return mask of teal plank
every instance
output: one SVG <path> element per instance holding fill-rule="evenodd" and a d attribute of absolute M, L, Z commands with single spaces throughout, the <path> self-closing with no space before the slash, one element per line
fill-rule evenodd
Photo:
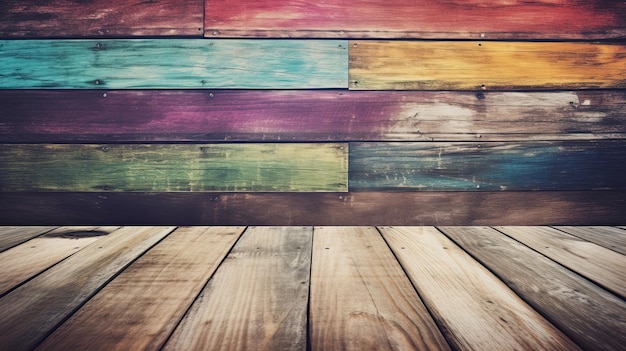
<path fill-rule="evenodd" d="M 156 39 L 134 39 L 130 40 L 0 40 L 0 88 L 22 89 L 29 88 L 43 88 L 66 89 L 76 88 L 107 89 L 154 88 L 156 89 L 215 88 L 285 89 L 331 88 L 348 88 L 348 41 L 318 40 L 252 40 Z"/>

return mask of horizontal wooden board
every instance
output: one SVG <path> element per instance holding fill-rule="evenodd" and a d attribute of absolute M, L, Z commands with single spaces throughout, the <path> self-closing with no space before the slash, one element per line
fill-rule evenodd
<path fill-rule="evenodd" d="M 158 1 L 124 0 L 97 0 L 83 1 L 61 0 L 44 1 L 32 0 L 4 0 L 0 5 L 0 37 L 30 38 L 37 37 L 78 37 L 143 36 L 201 36 L 203 32 L 203 0 L 162 0 Z"/>
<path fill-rule="evenodd" d="M 41 235 L 52 230 L 57 227 L 51 226 L 2 226 L 0 229 L 0 252 L 1 252 Z"/>
<path fill-rule="evenodd" d="M 233 225 L 481 225 L 622 225 L 626 216 L 626 191 L 614 190 L 610 191 L 481 192 L 371 192 L 349 193 L 117 193 L 108 192 L 92 193 L 41 192 L 19 193 L 0 193 L 0 224 L 82 224 L 86 225 L 115 223 L 128 224 Z"/>
<path fill-rule="evenodd" d="M 401 90 L 500 90 L 622 88 L 626 88 L 626 79 L 623 74 L 626 70 L 626 46 L 618 43 L 605 44 L 569 42 L 500 42 L 468 41 L 350 41 L 350 89 L 361 90 L 382 90 L 386 89 Z"/>
<path fill-rule="evenodd" d="M 380 1 L 362 0 L 351 1 L 343 0 L 330 0 L 322 2 L 306 2 L 290 0 L 260 0 L 212 1 L 206 0 L 205 14 L 206 36 L 330 37 L 417 38 L 476 38 L 483 37 L 492 39 L 531 38 L 608 38 L 625 36 L 626 8 L 622 1 L 567 1 L 559 0 L 523 1 L 498 1 L 474 0 L 427 1 L 395 0 Z"/>
<path fill-rule="evenodd" d="M 121 39 L 117 40 L 0 40 L 0 88 L 20 89 L 29 88 L 48 88 L 61 89 L 76 88 L 109 89 L 147 88 L 172 89 L 237 88 L 270 89 L 347 88 L 347 41 L 297 40 L 240 40 L 164 39 Z"/>
<path fill-rule="evenodd" d="M 4 191 L 64 191 L 181 191 L 186 192 L 205 191 L 347 191 L 347 144 L 111 144 L 101 145 L 83 144 L 5 144 L 0 146 L 0 189 Z"/>
<path fill-rule="evenodd" d="M 85 90 L 68 91 L 48 90 L 0 90 L 0 142 L 101 142 L 124 141 L 282 141 L 428 140 L 449 141 L 489 140 L 578 139 L 626 138 L 626 91 L 492 92 L 373 91 L 299 90 L 219 90 L 205 91 L 115 90 L 111 91 Z"/>
<path fill-rule="evenodd" d="M 349 186 L 350 191 L 381 191 L 385 190 L 406 191 L 437 191 L 552 190 L 626 189 L 626 179 L 622 176 L 626 171 L 626 144 L 620 141 L 574 141 L 570 142 L 485 143 L 409 142 L 373 143 L 350 143 Z"/>

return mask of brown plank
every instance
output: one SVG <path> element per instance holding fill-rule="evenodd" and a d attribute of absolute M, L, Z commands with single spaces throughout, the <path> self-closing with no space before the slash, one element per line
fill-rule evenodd
<path fill-rule="evenodd" d="M 615 332 L 626 328 L 626 302 L 546 257 L 489 227 L 439 227 L 444 233 L 500 278 L 513 290 L 581 347 L 590 350 L 622 350 L 626 342 L 626 333 Z"/>
<path fill-rule="evenodd" d="M 175 231 L 131 265 L 106 286 L 67 321 L 52 333 L 37 350 L 85 350 L 89 349 L 112 350 L 159 350 L 202 288 L 243 231 L 244 227 L 183 227 Z"/>
<path fill-rule="evenodd" d="M 443 325 L 443 329 L 454 347 L 465 350 L 529 350 L 533 349 L 552 350 L 574 350 L 579 348 L 522 300 L 501 281 L 446 237 L 434 227 L 381 227 L 381 232 L 436 320 Z"/>
<path fill-rule="evenodd" d="M 371 140 L 485 140 L 580 139 L 626 138 L 626 91 L 494 92 L 386 91 L 229 90 L 209 91 L 116 90 L 103 92 L 90 90 L 63 91 L 53 90 L 1 90 L 0 95 L 0 142 L 102 142 L 125 141 L 340 141 Z"/>
<path fill-rule="evenodd" d="M 312 228 L 292 227 L 254 227 L 247 230 L 209 282 L 166 344 L 163 350 L 217 350 L 227 346 L 229 350 L 306 350 L 307 304 L 309 292 L 309 279 L 311 259 Z"/>
<path fill-rule="evenodd" d="M 620 253 L 626 255 L 626 231 L 619 228 L 616 228 L 604 226 L 591 226 L 593 227 L 585 226 L 559 226 L 555 228 L 563 231 L 567 233 L 607 248 Z"/>
<path fill-rule="evenodd" d="M 61 227 L 8 250 L 0 253 L 0 272 L 2 272 L 2 280 L 0 280 L 0 297 L 8 291 L 34 276 L 75 253 L 106 235 L 118 229 L 120 227 Z"/>
<path fill-rule="evenodd" d="M 45 233 L 56 228 L 57 227 L 51 226 L 0 226 L 0 252 L 20 244 Z"/>
<path fill-rule="evenodd" d="M 495 228 L 548 257 L 620 296 L 626 298 L 626 256 L 598 245 L 552 228 L 542 227 L 503 227 L 499 226 Z"/>
<path fill-rule="evenodd" d="M 374 227 L 316 227 L 314 233 L 313 256 L 311 275 L 310 316 L 310 346 L 313 350 L 449 350 L 449 346 L 390 250 Z"/>
<path fill-rule="evenodd" d="M 87 225 L 116 223 L 130 225 L 349 225 L 357 226 L 362 225 L 616 225 L 624 223 L 626 216 L 626 191 L 614 191 L 478 192 L 373 192 L 351 193 L 108 193 L 0 193 L 0 223 L 32 225 L 57 224 Z"/>
<path fill-rule="evenodd" d="M 22 350 L 31 349 L 41 342 L 43 338 L 62 322 L 114 276 L 140 255 L 172 231 L 174 227 L 124 227 L 106 236 L 31 280 L 0 299 L 0 345 L 8 350 Z"/>
<path fill-rule="evenodd" d="M 17 38 L 52 37 L 84 37 L 149 36 L 201 36 L 203 32 L 203 0 L 170 0 L 152 1 L 130 0 L 92 0 L 88 1 L 56 0 L 49 1 L 27 0 L 4 0 L 0 5 L 0 37 Z"/>

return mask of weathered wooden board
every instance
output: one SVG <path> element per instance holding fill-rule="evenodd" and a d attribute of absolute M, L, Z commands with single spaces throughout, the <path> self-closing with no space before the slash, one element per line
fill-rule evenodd
<path fill-rule="evenodd" d="M 120 227 L 61 227 L 4 252 L 0 253 L 0 271 L 2 275 L 0 282 L 0 296 L 4 295 L 9 291 L 36 275 L 75 253 Z"/>
<path fill-rule="evenodd" d="M 495 228 L 537 251 L 593 281 L 621 297 L 626 298 L 626 256 L 598 245 L 552 228 L 542 227 L 499 227 Z"/>
<path fill-rule="evenodd" d="M 626 216 L 626 191 L 621 190 L 599 191 L 486 192 L 364 192 L 342 193 L 151 193 L 105 192 L 83 193 L 51 192 L 0 193 L 0 224 L 68 224 L 81 225 L 114 223 L 132 225 L 324 225 L 556 225 L 616 225 L 624 223 Z"/>
<path fill-rule="evenodd" d="M 38 344 L 53 330 L 121 270 L 172 231 L 174 227 L 124 227 L 110 234 L 51 268 L 0 299 L 0 330 L 0 345 L 7 350 L 30 350 Z"/>
<path fill-rule="evenodd" d="M 626 88 L 626 46 L 618 43 L 599 44 L 595 43 L 561 42 L 489 42 L 467 41 L 350 41 L 349 67 L 350 89 L 361 90 L 382 90 L 386 89 L 401 90 L 499 90 L 621 88 Z"/>
<path fill-rule="evenodd" d="M 626 255 L 626 231 L 619 228 L 608 227 L 604 226 L 587 227 L 577 226 L 560 226 L 556 228 L 570 234 L 599 245 L 620 253 Z"/>
<path fill-rule="evenodd" d="M 500 280 L 437 230 L 432 227 L 380 227 L 381 232 L 436 320 L 441 324 L 450 341 L 457 349 L 468 350 L 523 350 L 527 349 L 562 350 L 577 350 L 577 346 L 529 306 Z"/>
<path fill-rule="evenodd" d="M 390 250 L 376 229 L 372 227 L 316 227 L 314 233 L 313 256 L 311 275 L 310 314 L 310 350 L 449 350 L 449 346 Z"/>
<path fill-rule="evenodd" d="M 3 0 L 0 4 L 0 37 L 13 37 L 18 38 L 31 37 L 74 37 L 149 36 L 201 36 L 203 32 L 203 0 L 168 0 L 152 1 L 130 0 L 96 0 L 82 1 L 60 0 L 45 1 L 33 0 Z"/>
<path fill-rule="evenodd" d="M 349 190 L 354 191 L 374 191 L 395 190 L 430 191 L 434 190 L 455 191 L 532 190 L 565 190 L 626 189 L 626 183 L 626 144 L 620 141 L 581 141 L 577 142 L 531 142 L 523 143 L 489 142 L 485 143 L 411 142 L 404 143 L 394 142 L 351 143 L 349 161 Z"/>
<path fill-rule="evenodd" d="M 347 191 L 347 144 L 117 144 L 95 145 L 75 144 L 2 144 L 0 148 L 0 190 L 70 191 L 213 191 Z"/>
<path fill-rule="evenodd" d="M 206 0 L 205 15 L 205 30 L 207 36 L 336 37 L 411 38 L 476 38 L 483 37 L 491 39 L 529 38 L 533 39 L 560 38 L 608 38 L 625 36 L 626 8 L 622 1 L 569 1 L 561 0 L 521 1 L 492 1 L 480 0 L 422 1 L 400 0 L 375 1 L 365 0 L 332 0 L 321 2 L 306 2 L 290 0 L 252 0 L 222 1 Z"/>
<path fill-rule="evenodd" d="M 184 227 L 178 229 L 141 257 L 107 285 L 50 335 L 37 350 L 85 350 L 89 349 L 110 350 L 159 350 L 202 288 L 243 231 L 244 227 Z"/>
<path fill-rule="evenodd" d="M 546 257 L 491 228 L 485 227 L 439 227 L 443 232 L 496 275 L 527 302 L 584 349 L 593 350 L 622 350 L 626 342 L 626 333 L 615 332 L 621 330 L 626 330 L 626 302 Z"/>
<path fill-rule="evenodd" d="M 189 91 L 121 90 L 107 91 L 81 90 L 73 91 L 41 90 L 0 90 L 0 142 L 78 142 L 145 141 L 277 141 L 432 140 L 485 140 L 579 139 L 626 138 L 626 91 L 496 92 L 351 91 L 303 90 L 267 91 L 245 90 Z"/>
<path fill-rule="evenodd" d="M 347 41 L 313 40 L 246 40 L 158 39 L 121 39 L 117 40 L 0 40 L 0 88 L 20 89 L 29 88 L 52 88 L 56 89 L 79 88 L 102 89 L 153 88 L 174 89 L 232 88 L 275 89 L 347 88 L 347 68 L 348 64 Z"/>
<path fill-rule="evenodd" d="M 0 252 L 4 251 L 10 248 L 18 245 L 31 239 L 41 235 L 52 230 L 57 227 L 51 226 L 2 226 L 0 229 Z"/>
<path fill-rule="evenodd" d="M 230 350 L 307 350 L 307 309 L 311 261 L 311 251 L 313 228 L 299 227 L 254 227 L 248 229 L 225 259 L 166 344 L 163 350 L 217 350 L 226 347 Z"/>

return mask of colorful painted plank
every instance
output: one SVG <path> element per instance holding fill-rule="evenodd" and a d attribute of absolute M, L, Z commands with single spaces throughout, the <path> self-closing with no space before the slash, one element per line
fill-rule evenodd
<path fill-rule="evenodd" d="M 295 40 L 261 40 L 139 39 L 121 40 L 0 40 L 0 88 L 20 89 L 29 88 L 50 88 L 61 89 L 76 88 L 109 89 L 146 88 L 171 89 L 236 88 L 273 89 L 347 88 L 347 41 Z"/>
<path fill-rule="evenodd" d="M 350 191 L 440 191 L 451 191 L 538 190 L 569 190 L 626 189 L 626 179 L 622 176 L 626 171 L 626 144 L 620 141 L 575 141 L 569 142 L 485 143 L 449 143 L 445 142 L 403 143 L 350 143 L 349 186 Z"/>
<path fill-rule="evenodd" d="M 492 42 L 458 41 L 350 41 L 350 89 L 361 90 L 414 90 L 516 90 L 539 89 L 544 90 L 561 89 L 626 88 L 626 46 L 618 43 L 599 44 L 595 43 L 560 42 Z"/>
<path fill-rule="evenodd" d="M 3 0 L 0 4 L 0 37 L 30 38 L 37 37 L 88 37 L 137 36 L 201 36 L 203 32 L 203 0 L 162 0 L 158 1 L 124 0 L 97 0 L 83 1 L 61 0 L 44 1 L 32 0 Z"/>
<path fill-rule="evenodd" d="M 314 231 L 313 258 L 311 272 L 310 315 L 309 322 L 311 350 L 449 350 L 449 346 L 404 272 L 378 231 L 373 227 L 316 227 Z"/>
<path fill-rule="evenodd" d="M 526 38 L 535 39 L 559 38 L 582 39 L 623 37 L 626 33 L 626 7 L 622 1 L 568 1 L 564 0 L 514 1 L 503 0 L 495 1 L 477 0 L 423 1 L 401 0 L 374 1 L 368 0 L 330 0 L 322 2 L 306 2 L 291 0 L 206 0 L 205 15 L 206 36 L 221 36 L 318 37 L 425 38 L 469 38 L 510 39 Z"/>
<path fill-rule="evenodd" d="M 496 92 L 353 91 L 297 90 L 225 90 L 203 91 L 119 90 L 109 91 L 85 90 L 68 91 L 46 90 L 0 90 L 0 142 L 36 142 L 189 141 L 274 141 L 437 140 L 482 140 L 532 140 L 626 138 L 626 91 Z"/>
<path fill-rule="evenodd" d="M 51 226 L 2 226 L 0 229 L 0 252 L 4 251 L 43 234 L 52 230 L 57 227 Z"/>
<path fill-rule="evenodd" d="M 108 284 L 49 336 L 36 350 L 42 351 L 61 350 L 159 350 L 165 342 L 206 282 L 212 275 L 243 231 L 244 227 L 183 227 L 176 230 L 126 269 Z"/>
<path fill-rule="evenodd" d="M 18 193 L 0 193 L 0 222 L 14 224 L 51 224 L 67 223 L 84 225 L 118 223 L 131 225 L 164 225 L 168 224 L 193 225 L 437 225 L 614 225 L 623 224 L 626 217 L 626 190 L 599 190 L 595 191 L 488 192 L 365 192 L 343 193 L 130 193 L 126 192 L 90 193 L 42 192 Z"/>
<path fill-rule="evenodd" d="M 591 242 L 620 253 L 626 255 L 626 231 L 618 228 L 603 226 L 584 227 L 582 226 L 560 226 L 555 228 L 563 231 L 567 233 Z"/>
<path fill-rule="evenodd" d="M 252 227 L 247 229 L 198 297 L 165 345 L 163 351 L 182 350 L 220 350 L 226 347 L 230 350 L 299 350 L 303 351 L 307 349 L 307 313 L 309 290 L 313 228 L 309 227 Z"/>
<path fill-rule="evenodd" d="M 2 144 L 0 148 L 0 190 L 5 191 L 157 191 L 181 191 L 186 192 L 205 191 L 347 191 L 347 144 L 121 144 L 91 145 L 83 144 Z"/>
<path fill-rule="evenodd" d="M 492 228 L 478 227 L 439 227 L 444 233 L 500 278 L 513 290 L 585 350 L 598 350 L 615 351 L 622 350 L 626 342 L 626 333 L 615 332 L 626 327 L 626 302 L 577 274 L 522 244 L 506 236 Z"/>

